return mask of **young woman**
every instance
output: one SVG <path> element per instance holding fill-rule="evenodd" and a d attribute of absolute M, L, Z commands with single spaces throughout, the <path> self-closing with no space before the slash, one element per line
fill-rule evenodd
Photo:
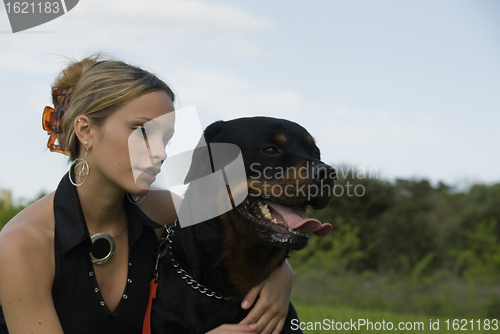
<path fill-rule="evenodd" d="M 47 107 L 44 113 L 44 127 L 51 135 L 49 146 L 51 150 L 69 154 L 73 164 L 55 191 L 29 206 L 9 222 L 0 233 L 0 334 L 35 333 L 59 334 L 141 333 L 149 292 L 149 283 L 154 269 L 155 255 L 164 224 L 173 224 L 176 218 L 172 195 L 167 191 L 148 191 L 138 183 L 153 182 L 156 171 L 166 157 L 164 147 L 169 138 L 149 139 L 150 168 L 132 165 L 129 156 L 129 136 L 147 122 L 173 111 L 174 94 L 166 84 L 155 76 L 139 68 L 117 61 L 89 57 L 67 67 L 56 80 L 53 87 L 54 111 Z M 286 265 L 276 271 L 261 286 L 255 287 L 245 298 L 241 306 L 248 309 L 259 298 L 251 312 L 241 324 L 220 326 L 209 333 L 278 333 L 282 328 L 287 311 L 293 276 L 290 266 Z M 35 172 L 42 175 L 44 166 L 33 166 Z M 104 245 L 105 250 L 103 255 L 98 245 Z"/>

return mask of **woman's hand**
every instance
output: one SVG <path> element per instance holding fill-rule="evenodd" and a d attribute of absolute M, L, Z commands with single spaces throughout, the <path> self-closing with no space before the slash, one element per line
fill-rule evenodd
<path fill-rule="evenodd" d="M 236 324 L 230 325 L 224 324 L 226 325 L 222 325 L 207 333 L 205 334 L 211 334 L 238 333 L 251 333 L 256 331 L 258 326 L 255 324 L 248 325 Z"/>
<path fill-rule="evenodd" d="M 260 330 L 259 333 L 266 334 L 275 334 L 280 333 L 284 325 L 288 311 L 291 291 L 294 277 L 294 273 L 289 264 L 285 260 L 285 263 L 274 271 L 264 282 L 250 290 L 245 297 L 241 305 L 243 309 L 249 309 L 255 301 L 259 295 L 259 298 L 253 308 L 249 313 L 246 318 L 241 321 L 240 324 L 248 324 L 257 323 Z"/>

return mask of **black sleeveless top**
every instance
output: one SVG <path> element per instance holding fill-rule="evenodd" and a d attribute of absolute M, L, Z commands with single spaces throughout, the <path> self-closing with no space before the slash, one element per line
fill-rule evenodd
<path fill-rule="evenodd" d="M 129 222 L 129 262 L 127 283 L 121 300 L 113 312 L 106 305 L 101 295 L 93 269 L 93 265 L 89 255 L 91 243 L 76 189 L 70 182 L 67 173 L 57 188 L 54 199 L 55 227 L 54 247 L 55 253 L 55 277 L 52 290 L 52 294 L 56 311 L 65 334 L 108 334 L 113 333 L 128 334 L 140 334 L 142 330 L 143 319 L 146 311 L 149 293 L 149 283 L 153 274 L 158 243 L 154 228 L 160 226 L 145 216 L 140 209 L 125 198 L 124 202 Z M 0 334 L 8 334 L 3 313 L 0 307 Z"/>

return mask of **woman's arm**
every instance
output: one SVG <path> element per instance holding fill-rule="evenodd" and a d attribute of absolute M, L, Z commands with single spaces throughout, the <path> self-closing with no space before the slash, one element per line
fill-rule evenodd
<path fill-rule="evenodd" d="M 163 226 L 166 225 L 173 225 L 177 217 L 176 207 L 179 207 L 182 200 L 178 195 L 167 190 L 153 190 L 148 192 L 142 204 L 139 205 L 140 209 L 153 221 Z M 166 230 L 162 227 L 155 230 L 160 240 Z"/>
<path fill-rule="evenodd" d="M 218 327 L 214 329 L 207 333 L 205 334 L 226 334 L 247 333 L 256 333 L 257 328 L 259 327 L 255 324 L 248 325 L 236 324 L 228 325 L 230 324 L 226 324 Z"/>
<path fill-rule="evenodd" d="M 54 278 L 54 264 L 53 243 L 37 230 L 23 227 L 3 231 L 0 235 L 0 300 L 8 328 L 10 334 L 22 334 L 26 333 L 43 334 L 64 334 L 54 307 L 51 290 Z"/>
<path fill-rule="evenodd" d="M 246 318 L 241 321 L 240 324 L 249 324 L 254 323 L 258 324 L 259 329 L 259 333 L 272 334 L 280 333 L 284 325 L 288 311 L 291 291 L 295 274 L 286 260 L 285 263 L 274 271 L 263 283 L 253 288 L 245 297 L 242 303 L 242 308 L 247 309 L 253 304 L 258 296 L 260 296 L 255 305 Z"/>
<path fill-rule="evenodd" d="M 291 290 L 295 274 L 289 265 L 285 260 L 285 263 L 274 271 L 269 278 L 259 285 L 255 287 L 246 295 L 242 304 L 242 308 L 247 309 L 251 307 L 259 295 L 260 297 L 253 308 L 244 320 L 240 324 L 242 325 L 257 324 L 259 333 L 280 333 L 285 321 L 288 312 Z M 144 201 L 140 206 L 144 213 L 150 218 L 156 222 L 163 225 L 173 225 L 177 217 L 174 204 L 174 200 L 179 203 L 182 199 L 175 194 L 164 190 L 162 191 L 150 191 Z M 238 325 L 224 325 L 209 333 L 224 333 L 227 327 L 228 333 L 237 332 L 244 329 L 248 332 L 248 327 L 238 327 Z M 159 239 L 164 232 L 164 229 L 160 228 L 157 232 Z M 212 332 L 218 330 L 224 330 L 221 332 Z M 159 212 L 157 208 L 163 208 Z"/>
<path fill-rule="evenodd" d="M 257 298 L 257 296 L 260 296 L 254 307 L 247 316 L 240 324 L 247 325 L 257 323 L 259 333 L 279 333 L 283 327 L 288 312 L 291 290 L 294 277 L 294 272 L 286 261 L 285 263 L 274 271 L 269 278 L 259 285 L 255 287 L 246 295 L 242 304 L 242 308 L 246 309 L 250 308 Z M 145 200 L 140 206 L 144 213 L 150 218 L 156 222 L 163 225 L 171 225 L 175 222 L 176 216 L 174 201 L 182 201 L 180 197 L 165 190 L 159 191 L 154 190 L 149 192 Z M 164 229 L 160 228 L 157 232 L 159 239 L 164 232 Z M 231 329 L 240 330 L 239 327 L 230 327 Z M 225 329 L 222 326 L 214 330 Z M 159 212 L 158 208 L 163 208 Z"/>

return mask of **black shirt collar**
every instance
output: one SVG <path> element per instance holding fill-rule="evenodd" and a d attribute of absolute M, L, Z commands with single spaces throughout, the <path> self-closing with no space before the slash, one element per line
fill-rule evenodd
<path fill-rule="evenodd" d="M 56 237 L 61 248 L 61 254 L 63 255 L 78 245 L 83 242 L 87 242 L 88 247 L 90 247 L 90 236 L 81 207 L 77 191 L 75 186 L 71 184 L 67 173 L 59 184 L 54 197 L 54 208 Z M 142 234 L 145 226 L 156 228 L 161 226 L 150 219 L 134 204 L 130 203 L 124 195 L 124 204 L 127 211 L 129 230 L 129 243 L 130 247 Z"/>

